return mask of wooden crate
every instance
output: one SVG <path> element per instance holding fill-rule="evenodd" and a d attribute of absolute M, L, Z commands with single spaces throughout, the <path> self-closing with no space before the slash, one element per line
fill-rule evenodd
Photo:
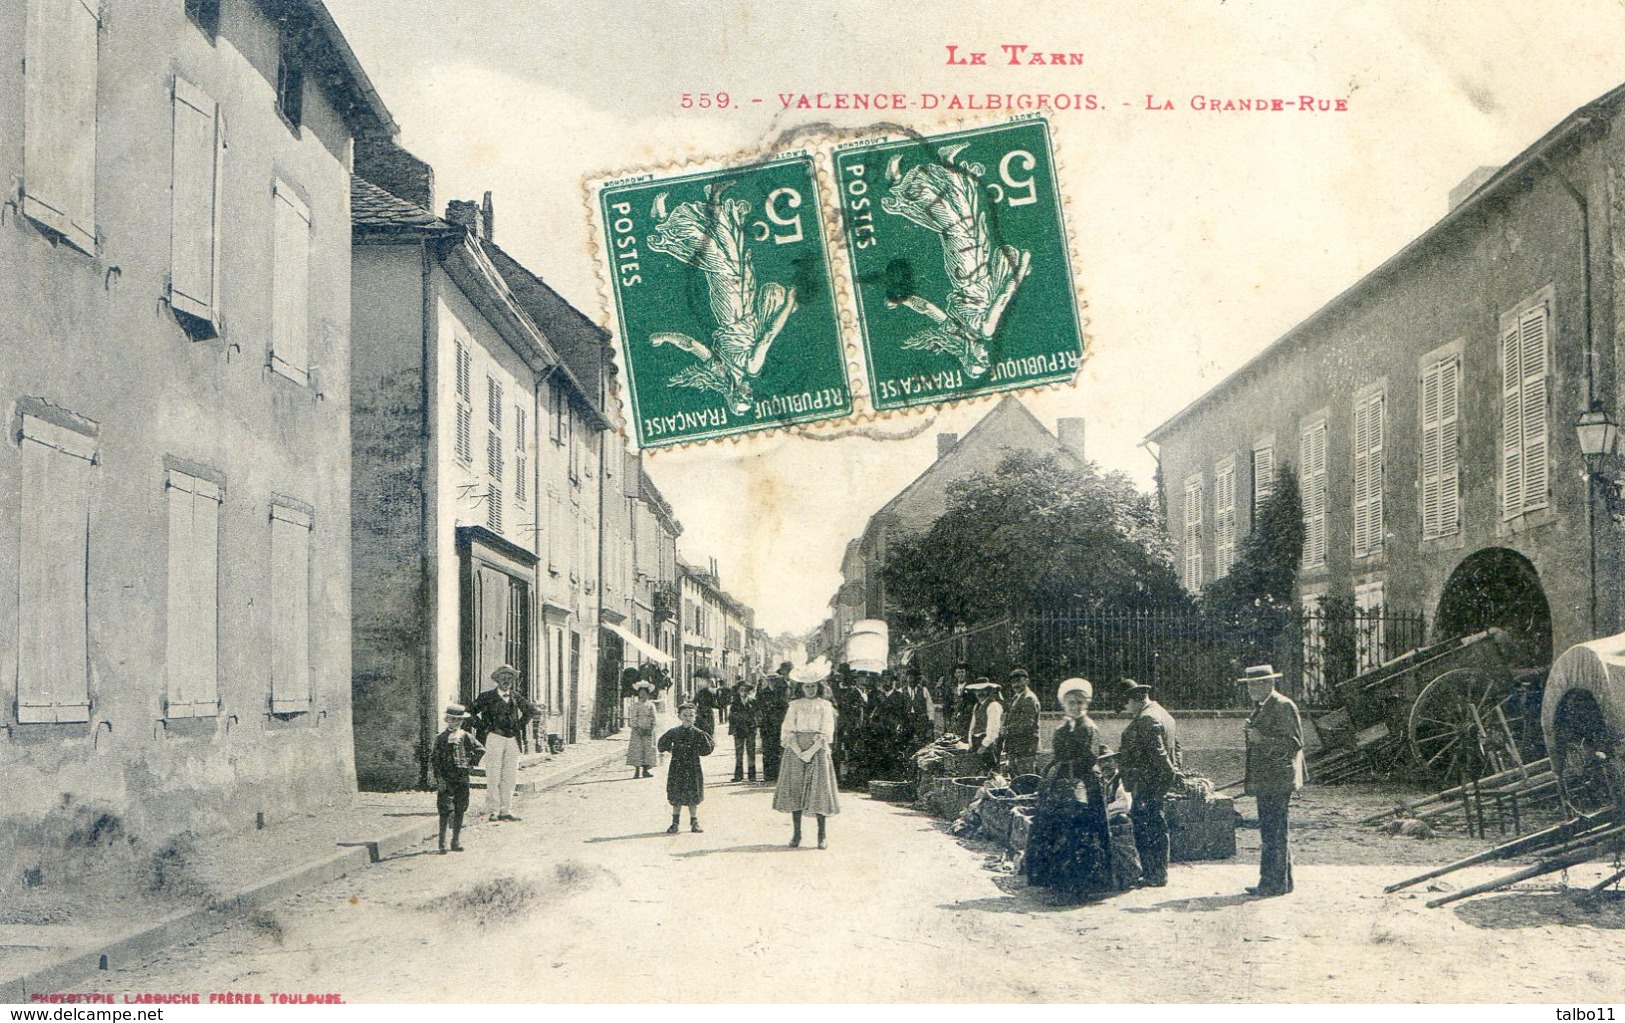
<path fill-rule="evenodd" d="M 1185 799 L 1169 799 L 1165 805 L 1170 835 L 1170 860 L 1178 862 L 1234 858 L 1236 851 L 1236 815 L 1232 798 L 1212 797 L 1207 800 Z"/>

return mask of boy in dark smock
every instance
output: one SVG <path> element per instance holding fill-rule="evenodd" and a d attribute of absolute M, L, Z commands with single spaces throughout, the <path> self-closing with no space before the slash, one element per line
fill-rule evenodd
<path fill-rule="evenodd" d="M 435 778 L 439 819 L 439 853 L 446 854 L 448 825 L 451 833 L 451 851 L 461 852 L 460 833 L 469 801 L 469 780 L 471 769 L 478 764 L 485 751 L 483 746 L 464 726 L 469 716 L 460 704 L 446 706 L 444 717 L 446 728 L 436 738 L 431 749 L 431 767 Z"/>
<path fill-rule="evenodd" d="M 667 832 L 672 835 L 678 832 L 682 808 L 687 807 L 690 815 L 690 830 L 698 834 L 703 831 L 697 819 L 697 807 L 704 797 L 704 783 L 701 758 L 714 750 L 713 738 L 695 725 L 696 709 L 693 703 L 684 703 L 679 708 L 681 723 L 665 732 L 658 741 L 657 751 L 670 754 L 667 782 L 667 796 L 672 808 L 672 820 Z"/>

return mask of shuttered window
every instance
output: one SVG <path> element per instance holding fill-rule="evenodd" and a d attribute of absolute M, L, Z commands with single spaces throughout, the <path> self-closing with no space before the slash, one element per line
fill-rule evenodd
<path fill-rule="evenodd" d="M 277 715 L 310 711 L 312 704 L 312 688 L 309 657 L 310 619 L 309 585 L 311 517 L 303 511 L 274 504 L 271 509 L 272 582 L 271 589 L 271 711 Z"/>
<path fill-rule="evenodd" d="M 1237 542 L 1235 459 L 1231 458 L 1219 462 L 1215 468 L 1215 580 L 1228 576 L 1235 559 Z"/>
<path fill-rule="evenodd" d="M 566 423 L 569 415 L 567 397 L 561 386 L 556 382 L 550 385 L 550 394 L 552 405 L 551 438 L 554 443 L 561 444 L 565 442 L 566 436 Z"/>
<path fill-rule="evenodd" d="M 547 553 L 549 570 L 556 574 L 562 569 L 561 529 L 561 499 L 559 495 L 550 491 L 547 497 Z"/>
<path fill-rule="evenodd" d="M 1503 321 L 1502 342 L 1503 394 L 1502 436 L 1502 518 L 1510 519 L 1548 505 L 1549 474 L 1548 455 L 1548 347 L 1549 319 L 1546 303 L 1540 303 Z"/>
<path fill-rule="evenodd" d="M 472 442 L 471 353 L 467 342 L 459 339 L 455 343 L 455 386 L 456 390 L 455 423 L 455 454 L 457 459 L 466 464 L 472 461 Z"/>
<path fill-rule="evenodd" d="M 1274 493 L 1275 471 L 1273 445 L 1259 445 L 1253 449 L 1253 510 L 1255 517 L 1264 502 Z"/>
<path fill-rule="evenodd" d="M 1326 424 L 1324 420 L 1317 420 L 1302 429 L 1300 436 L 1300 464 L 1303 516 L 1305 533 L 1303 563 L 1306 568 L 1325 565 L 1327 557 L 1327 501 Z"/>
<path fill-rule="evenodd" d="M 1384 396 L 1381 391 L 1359 399 L 1354 405 L 1354 480 L 1353 535 L 1355 556 L 1366 556 L 1381 551 L 1384 541 L 1383 504 L 1384 490 Z"/>
<path fill-rule="evenodd" d="M 504 398 L 502 383 L 493 377 L 488 377 L 488 420 L 491 426 L 499 430 L 501 429 L 503 420 L 503 402 Z"/>
<path fill-rule="evenodd" d="M 1194 593 L 1200 590 L 1203 583 L 1202 574 L 1203 561 L 1202 538 L 1203 512 L 1203 487 L 1200 475 L 1189 477 L 1185 485 L 1183 546 L 1184 550 L 1184 584 L 1187 590 Z"/>
<path fill-rule="evenodd" d="M 212 98 L 178 75 L 173 80 L 173 130 L 171 196 L 172 205 L 170 287 L 171 306 L 195 336 L 214 336 L 217 324 L 218 272 L 219 183 L 224 141 L 218 106 Z"/>
<path fill-rule="evenodd" d="M 89 721 L 90 714 L 87 660 L 87 568 L 89 491 L 95 448 L 94 439 L 26 414 L 22 418 L 19 559 L 17 719 L 20 723 Z"/>
<path fill-rule="evenodd" d="M 275 370 L 304 385 L 309 382 L 309 276 L 310 216 L 307 206 L 288 184 L 278 180 L 274 190 L 274 208 L 272 344 L 271 362 Z"/>
<path fill-rule="evenodd" d="M 167 481 L 169 525 L 168 544 L 168 593 L 166 623 L 166 718 L 215 715 L 218 710 L 218 550 L 220 490 L 216 484 L 171 469 Z"/>
<path fill-rule="evenodd" d="M 502 482 L 504 473 L 504 456 L 501 433 L 491 429 L 487 434 L 487 471 L 492 480 L 498 483 Z"/>
<path fill-rule="evenodd" d="M 494 484 L 489 487 L 487 497 L 487 524 L 490 529 L 501 534 L 503 530 L 503 489 Z"/>
<path fill-rule="evenodd" d="M 1458 425 L 1460 360 L 1454 355 L 1425 366 L 1421 381 L 1422 442 L 1421 447 L 1421 509 L 1424 540 L 1453 535 L 1459 530 L 1459 429 Z"/>
<path fill-rule="evenodd" d="M 85 252 L 94 254 L 96 242 L 95 209 L 99 8 L 95 0 L 28 0 L 25 44 L 23 213 Z"/>
<path fill-rule="evenodd" d="M 527 416 L 525 407 L 516 405 L 514 409 L 515 433 L 515 471 L 513 485 L 515 500 L 522 505 L 528 500 L 527 467 Z"/>

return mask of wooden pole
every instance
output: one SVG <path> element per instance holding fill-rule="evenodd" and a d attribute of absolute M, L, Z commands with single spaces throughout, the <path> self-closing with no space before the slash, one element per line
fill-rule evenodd
<path fill-rule="evenodd" d="M 1565 852 L 1496 879 L 1466 888 L 1427 902 L 1427 908 L 1435 908 L 1476 895 L 1503 888 L 1524 880 L 1565 869 L 1595 858 L 1601 852 L 1601 848 L 1609 839 L 1619 837 L 1625 829 L 1616 825 L 1575 845 Z"/>
<path fill-rule="evenodd" d="M 1582 837 L 1588 832 L 1607 827 L 1612 823 L 1612 814 L 1609 810 L 1575 818 L 1469 856 L 1386 887 L 1383 891 L 1391 893 L 1469 866 L 1537 851 L 1574 838 Z"/>

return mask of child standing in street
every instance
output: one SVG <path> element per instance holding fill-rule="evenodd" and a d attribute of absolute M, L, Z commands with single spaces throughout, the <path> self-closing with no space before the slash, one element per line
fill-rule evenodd
<path fill-rule="evenodd" d="M 453 703 L 445 708 L 445 730 L 437 736 L 432 747 L 431 766 L 436 780 L 439 817 L 439 854 L 446 854 L 448 824 L 451 831 L 450 851 L 461 852 L 460 833 L 469 801 L 469 773 L 484 754 L 484 747 L 463 727 L 469 716 L 461 705 Z"/>
<path fill-rule="evenodd" d="M 691 832 L 698 833 L 703 831 L 697 819 L 697 806 L 703 799 L 704 780 L 700 758 L 711 753 L 715 747 L 712 737 L 696 726 L 696 706 L 692 703 L 684 703 L 679 708 L 680 724 L 665 732 L 658 741 L 658 751 L 671 754 L 667 783 L 668 802 L 672 805 L 672 819 L 667 833 L 678 833 L 682 807 L 689 808 Z"/>

